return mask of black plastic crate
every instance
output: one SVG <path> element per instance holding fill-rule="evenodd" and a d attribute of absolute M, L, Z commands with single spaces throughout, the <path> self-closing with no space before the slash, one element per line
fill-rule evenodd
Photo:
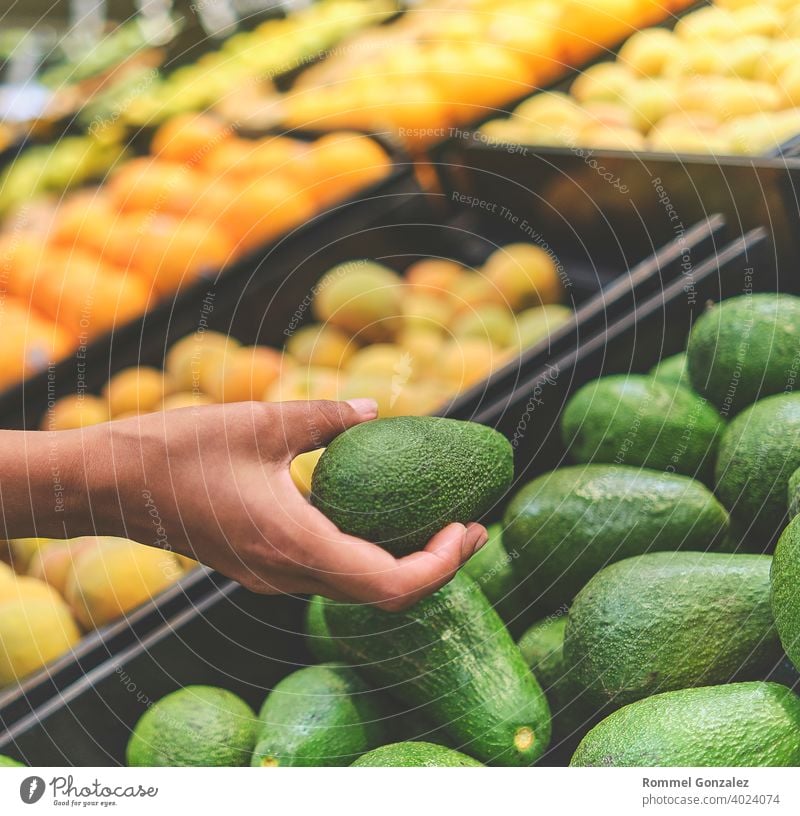
<path fill-rule="evenodd" d="M 304 603 L 301 599 L 256 596 L 224 578 L 214 577 L 218 588 L 133 645 L 100 665 L 13 724 L 0 737 L 0 750 L 34 765 L 110 765 L 122 763 L 130 729 L 153 701 L 187 684 L 208 683 L 229 688 L 257 706 L 279 678 L 310 661 L 301 635 Z M 602 374 L 649 370 L 663 355 L 677 351 L 685 342 L 693 317 L 708 302 L 741 292 L 742 274 L 752 275 L 755 289 L 770 288 L 771 274 L 767 236 L 759 229 L 728 245 L 695 267 L 690 297 L 684 280 L 677 278 L 577 348 L 550 362 L 513 391 L 494 393 L 494 402 L 476 415 L 476 419 L 500 429 L 513 440 L 521 419 L 530 414 L 522 441 L 515 444 L 519 479 L 526 479 L 554 465 L 563 454 L 555 423 L 566 398 L 580 384 Z M 543 402 L 532 412 L 528 405 L 533 393 Z"/>
<path fill-rule="evenodd" d="M 166 346 L 165 335 L 175 339 L 194 329 L 201 313 L 207 321 L 207 328 L 226 332 L 247 343 L 282 344 L 288 321 L 325 271 L 337 263 L 361 257 L 373 258 L 401 272 L 418 258 L 447 257 L 471 266 L 480 265 L 496 247 L 521 238 L 516 227 L 486 214 L 467 212 L 443 221 L 402 220 L 401 215 L 423 214 L 428 197 L 413 191 L 396 197 L 396 222 L 338 232 L 333 228 L 295 264 L 283 267 L 280 276 L 252 274 L 231 286 L 228 274 L 220 279 L 212 313 L 201 310 L 206 291 L 195 294 L 195 309 L 172 313 L 165 308 L 153 330 L 146 315 L 132 337 L 130 328 L 109 338 L 108 345 L 92 346 L 80 374 L 84 387 L 98 392 L 110 375 L 129 364 L 162 364 Z M 600 246 L 553 245 L 571 285 L 566 291 L 575 315 L 538 344 L 443 407 L 441 413 L 456 418 L 470 418 L 495 401 L 497 394 L 511 393 L 554 357 L 576 349 L 642 300 L 660 291 L 668 281 L 685 277 L 686 269 L 713 255 L 724 241 L 725 226 L 723 218 L 715 216 L 688 229 L 686 233 L 633 265 L 621 245 L 612 254 Z M 199 569 L 128 616 L 86 636 L 73 651 L 24 680 L 20 685 L 0 691 L 0 721 L 7 727 L 67 687 L 81 675 L 149 633 L 171 615 L 190 607 L 197 599 L 215 590 L 214 575 Z M 64 376 L 48 384 L 60 394 L 73 392 L 75 380 Z M 37 400 L 28 414 L 37 425 L 46 405 Z M 29 382 L 24 397 L 35 400 Z"/>

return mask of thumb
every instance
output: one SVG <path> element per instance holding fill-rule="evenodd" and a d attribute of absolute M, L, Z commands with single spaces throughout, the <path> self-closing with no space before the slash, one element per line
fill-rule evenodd
<path fill-rule="evenodd" d="M 325 445 L 345 430 L 360 423 L 377 418 L 378 414 L 377 403 L 372 399 L 360 398 L 347 401 L 293 401 L 276 404 L 277 420 L 280 426 L 276 431 L 282 434 L 286 444 L 287 450 L 292 457 Z"/>

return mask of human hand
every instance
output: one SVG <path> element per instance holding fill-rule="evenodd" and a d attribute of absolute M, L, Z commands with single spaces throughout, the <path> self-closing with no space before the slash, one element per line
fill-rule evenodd
<path fill-rule="evenodd" d="M 290 475 L 289 466 L 294 456 L 325 444 L 347 428 L 377 417 L 377 407 L 372 399 L 344 402 L 237 403 L 154 413 L 68 433 L 79 434 L 86 460 L 87 507 L 82 510 L 92 515 L 97 534 L 116 534 L 173 550 L 201 561 L 254 591 L 264 593 L 317 593 L 333 599 L 373 603 L 391 611 L 405 608 L 449 581 L 458 569 L 487 539 L 486 531 L 480 524 L 451 524 L 436 535 L 422 551 L 398 559 L 376 545 L 345 534 L 301 496 Z"/>

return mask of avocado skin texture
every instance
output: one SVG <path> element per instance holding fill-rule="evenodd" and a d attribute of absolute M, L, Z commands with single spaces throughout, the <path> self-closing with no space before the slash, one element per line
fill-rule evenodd
<path fill-rule="evenodd" d="M 800 348 L 800 298 L 786 294 L 764 293 L 730 298 L 712 306 L 696 321 L 690 335 L 687 352 L 689 375 L 694 389 L 709 400 L 724 416 L 731 417 L 759 399 L 782 392 L 793 385 L 792 378 L 798 376 L 796 358 Z"/>
<path fill-rule="evenodd" d="M 724 426 L 723 420 L 707 401 L 693 392 L 676 384 L 659 382 L 648 375 L 617 375 L 597 379 L 580 388 L 568 401 L 561 419 L 562 438 L 573 460 L 577 462 L 614 463 L 680 473 L 707 481 L 711 479 L 716 451 Z"/>
<path fill-rule="evenodd" d="M 458 751 L 434 743 L 415 741 L 407 741 L 382 746 L 364 755 L 353 763 L 352 767 L 481 767 L 482 763 Z"/>
<path fill-rule="evenodd" d="M 777 630 L 785 651 L 795 667 L 800 668 L 800 516 L 795 516 L 783 532 L 776 547 L 771 570 L 771 603 Z"/>
<path fill-rule="evenodd" d="M 324 610 L 330 628 L 350 662 L 406 705 L 422 706 L 434 725 L 444 727 L 454 745 L 487 764 L 523 766 L 531 765 L 542 755 L 550 739 L 550 715 L 546 698 L 505 626 L 475 582 L 461 571 L 448 584 L 404 612 L 389 613 L 367 605 L 331 604 Z"/>
<path fill-rule="evenodd" d="M 24 764 L 12 758 L 5 755 L 0 755 L 0 767 L 25 767 Z"/>
<path fill-rule="evenodd" d="M 553 609 L 570 601 L 592 576 L 606 564 L 649 551 L 686 549 L 701 550 L 721 545 L 728 528 L 728 515 L 723 507 L 701 483 L 684 476 L 618 465 L 580 465 L 561 468 L 543 475 L 523 487 L 510 501 L 504 517 L 504 543 L 509 554 L 518 553 L 515 568 L 535 581 L 543 609 Z"/>
<path fill-rule="evenodd" d="M 314 595 L 309 599 L 305 614 L 305 636 L 306 644 L 313 657 L 321 663 L 336 662 L 342 658 L 335 641 L 331 636 L 324 615 L 325 605 L 331 602 L 319 595 Z"/>
<path fill-rule="evenodd" d="M 679 385 L 692 390 L 691 380 L 689 378 L 687 364 L 687 356 L 685 351 L 663 359 L 655 366 L 650 370 L 649 374 L 653 379 L 666 384 Z"/>
<path fill-rule="evenodd" d="M 403 555 L 423 548 L 432 536 L 452 522 L 466 523 L 478 519 L 494 506 L 510 487 L 513 477 L 513 453 L 509 441 L 495 430 L 475 423 L 435 417 L 396 417 L 371 421 L 353 427 L 340 434 L 326 449 L 313 472 L 311 502 L 343 531 L 380 545 L 395 555 Z"/>
<path fill-rule="evenodd" d="M 722 437 L 716 467 L 716 494 L 750 537 L 758 537 L 766 544 L 782 529 L 786 522 L 788 479 L 800 465 L 800 394 L 782 394 L 763 399 L 746 409 L 730 423 Z"/>
<path fill-rule="evenodd" d="M 245 766 L 249 764 L 258 733 L 259 723 L 253 710 L 235 694 L 224 689 L 210 686 L 188 686 L 165 696 L 151 707 L 137 722 L 127 747 L 127 764 L 131 767 L 195 766 L 200 767 L 227 766 Z"/>
<path fill-rule="evenodd" d="M 546 618 L 534 624 L 526 630 L 518 644 L 524 658 L 543 688 L 549 701 L 552 718 L 552 737 L 553 749 L 558 748 L 560 743 L 571 743 L 574 749 L 575 735 L 584 733 L 593 721 L 593 712 L 587 708 L 579 694 L 580 689 L 572 680 L 564 660 L 563 647 L 567 615 L 563 614 Z"/>
<path fill-rule="evenodd" d="M 800 511 L 800 467 L 792 473 L 789 479 L 788 486 L 787 506 L 788 510 L 788 516 L 789 520 L 793 519 Z"/>
<path fill-rule="evenodd" d="M 517 577 L 513 564 L 514 559 L 509 556 L 503 544 L 502 524 L 497 523 L 487 527 L 488 539 L 481 549 L 464 564 L 463 569 L 478 585 L 504 621 L 510 627 L 517 624 L 521 615 L 525 613 L 528 602 L 527 596 Z"/>
<path fill-rule="evenodd" d="M 581 742 L 570 763 L 573 767 L 740 767 L 797 766 L 800 762 L 800 699 L 791 690 L 779 684 L 764 682 L 745 682 L 665 692 L 633 703 L 611 714 L 592 729 Z"/>
<path fill-rule="evenodd" d="M 770 556 L 758 555 L 683 552 L 679 553 L 654 553 L 631 558 L 605 568 L 592 579 L 577 596 L 569 612 L 564 645 L 564 660 L 576 685 L 584 689 L 583 698 L 596 709 L 620 706 L 663 691 L 727 682 L 735 676 L 740 679 L 760 679 L 779 662 L 783 654 L 774 626 L 769 597 Z"/>
<path fill-rule="evenodd" d="M 386 741 L 385 711 L 380 693 L 370 689 L 352 669 L 337 663 L 327 663 L 300 669 L 282 679 L 268 695 L 259 712 L 261 731 L 251 762 L 252 767 L 277 766 L 302 767 L 338 767 L 350 765 L 358 756 Z"/>

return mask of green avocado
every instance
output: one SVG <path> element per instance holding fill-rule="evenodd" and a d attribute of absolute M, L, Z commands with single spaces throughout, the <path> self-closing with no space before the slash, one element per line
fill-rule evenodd
<path fill-rule="evenodd" d="M 338 436 L 325 450 L 313 472 L 311 501 L 343 531 L 378 544 L 398 556 L 421 549 L 435 533 L 451 523 L 477 520 L 496 505 L 508 489 L 513 479 L 513 455 L 511 445 L 505 437 L 491 428 L 474 423 L 436 417 L 422 416 L 379 419 L 354 426 Z"/>
<path fill-rule="evenodd" d="M 349 662 L 367 674 L 378 687 L 384 688 L 408 706 L 422 706 L 433 725 L 443 727 L 456 745 L 488 764 L 526 766 L 532 764 L 542 755 L 550 740 L 550 715 L 546 698 L 505 626 L 475 582 L 462 571 L 448 584 L 404 612 L 389 613 L 370 606 L 336 603 L 326 606 L 325 614 L 331 633 L 336 637 Z"/>
<path fill-rule="evenodd" d="M 786 294 L 764 293 L 743 295 L 712 305 L 695 323 L 690 335 L 687 352 L 688 370 L 694 389 L 714 404 L 723 416 L 731 417 L 758 400 L 794 388 L 800 369 L 800 298 Z"/>
<path fill-rule="evenodd" d="M 587 724 L 591 723 L 593 712 L 587 709 L 579 693 L 579 689 L 571 679 L 563 657 L 564 636 L 567 619 L 566 610 L 558 615 L 553 615 L 534 624 L 525 631 L 518 645 L 527 663 L 539 681 L 548 699 L 552 716 L 553 730 L 552 742 L 556 744 L 568 742 L 578 734 L 585 732 Z"/>
<path fill-rule="evenodd" d="M 557 469 L 541 476 L 523 487 L 510 501 L 504 517 L 504 543 L 509 553 L 519 554 L 514 567 L 535 582 L 543 608 L 554 609 L 569 602 L 591 577 L 606 564 L 649 551 L 686 549 L 703 550 L 720 546 L 728 528 L 727 512 L 705 486 L 689 477 L 618 465 L 581 465 Z"/>
<path fill-rule="evenodd" d="M 187 686 L 163 697 L 142 715 L 135 727 L 127 747 L 127 764 L 132 767 L 185 766 L 245 766 L 249 764 L 259 728 L 259 723 L 253 710 L 235 694 L 224 689 L 210 686 Z"/>
<path fill-rule="evenodd" d="M 790 520 L 800 513 L 800 467 L 792 473 L 789 479 L 788 486 L 787 506 L 788 512 L 788 519 Z"/>
<path fill-rule="evenodd" d="M 561 419 L 562 438 L 573 460 L 580 463 L 604 463 L 646 467 L 651 469 L 684 474 L 707 481 L 711 478 L 716 451 L 725 424 L 714 408 L 694 392 L 677 384 L 660 382 L 648 375 L 629 374 L 604 377 L 593 381 L 582 387 L 569 399 Z"/>
<path fill-rule="evenodd" d="M 624 560 L 602 570 L 579 592 L 569 612 L 564 645 L 564 660 L 574 684 L 583 689 L 583 699 L 595 708 L 617 707 L 662 691 L 727 682 L 733 679 L 760 679 L 779 663 L 783 653 L 777 636 L 770 606 L 770 556 L 759 555 L 683 552 L 679 553 L 653 553 Z"/>
<path fill-rule="evenodd" d="M 743 411 L 730 423 L 722 437 L 716 467 L 716 494 L 748 536 L 760 538 L 765 546 L 786 524 L 788 486 L 790 477 L 800 465 L 800 394 L 782 394 L 762 399 Z"/>
<path fill-rule="evenodd" d="M 503 544 L 502 524 L 496 523 L 487 528 L 489 538 L 482 548 L 465 563 L 463 569 L 475 581 L 509 627 L 525 612 L 528 602 L 523 589 L 516 575 L 513 565 L 515 559 L 506 550 Z"/>
<path fill-rule="evenodd" d="M 787 687 L 771 682 L 743 682 L 666 692 L 632 703 L 616 711 L 596 725 L 582 740 L 570 763 L 574 767 L 733 767 L 796 766 L 800 764 L 800 699 Z"/>
<path fill-rule="evenodd" d="M 294 766 L 299 767 L 347 766 L 362 754 L 383 743 L 387 738 L 384 707 L 380 694 L 370 689 L 353 670 L 342 664 L 327 663 L 300 669 L 282 679 L 268 695 L 259 713 L 261 731 L 251 762 L 252 767 Z"/>
<path fill-rule="evenodd" d="M 686 353 L 682 352 L 663 359 L 649 371 L 650 376 L 656 380 L 665 384 L 678 385 L 691 389 L 692 387 L 688 374 L 687 365 L 687 357 Z"/>
<path fill-rule="evenodd" d="M 407 741 L 385 745 L 365 754 L 353 763 L 352 767 L 481 767 L 482 763 L 458 751 L 433 743 L 414 741 Z"/>
<path fill-rule="evenodd" d="M 771 570 L 771 603 L 776 626 L 783 647 L 795 667 L 800 668 L 800 516 L 795 516 L 783 532 L 776 547 Z"/>
<path fill-rule="evenodd" d="M 5 755 L 0 755 L 0 767 L 25 767 L 23 763 Z"/>
<path fill-rule="evenodd" d="M 306 644 L 313 657 L 322 663 L 339 661 L 341 656 L 335 642 L 330 635 L 324 615 L 325 605 L 331 602 L 319 595 L 314 595 L 309 599 L 305 615 L 305 636 Z"/>

